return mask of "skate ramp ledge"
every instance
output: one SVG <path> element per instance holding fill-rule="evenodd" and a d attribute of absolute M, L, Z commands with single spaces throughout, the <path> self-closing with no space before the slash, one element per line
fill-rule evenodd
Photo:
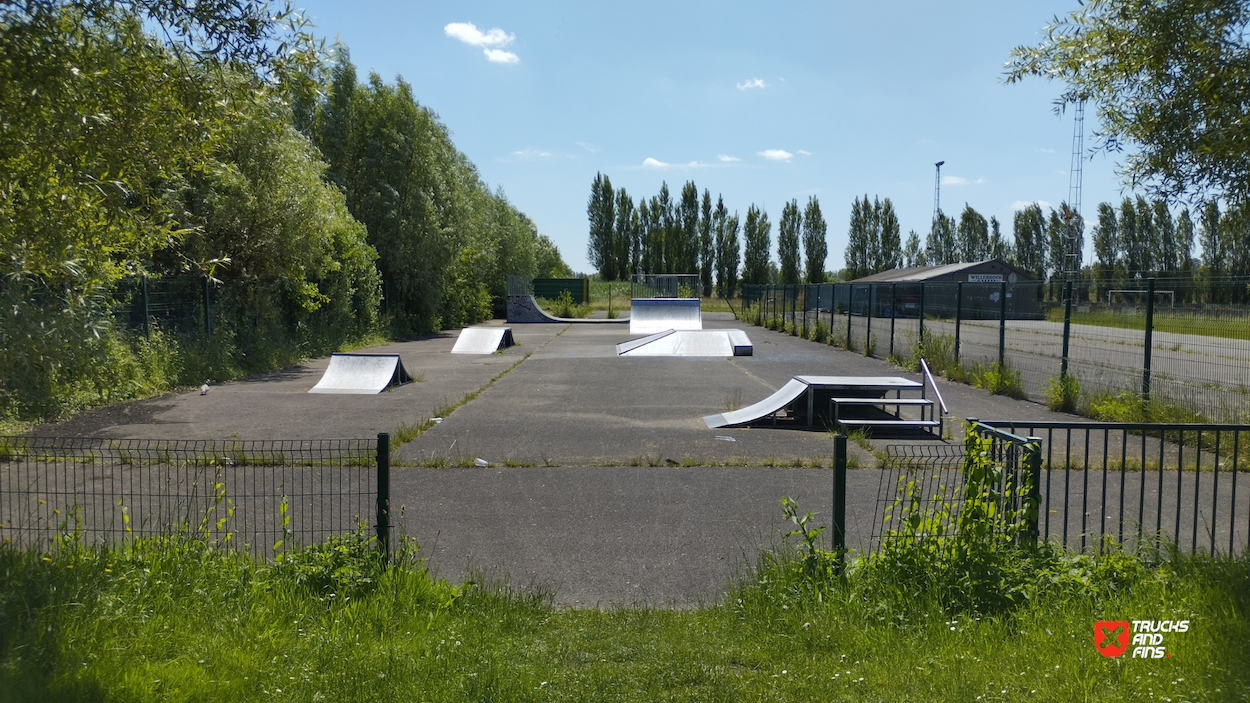
<path fill-rule="evenodd" d="M 750 406 L 725 413 L 707 416 L 703 418 L 705 425 L 710 429 L 744 424 L 761 419 L 781 410 L 797 399 L 803 396 L 809 389 L 809 383 L 793 377 L 787 384 L 770 396 Z"/>
<path fill-rule="evenodd" d="M 451 352 L 453 354 L 491 354 L 499 350 L 516 345 L 511 327 L 469 327 L 462 330 Z"/>
<path fill-rule="evenodd" d="M 406 370 L 398 354 L 364 354 L 336 353 L 331 356 L 329 364 L 319 382 L 307 392 L 319 394 L 378 394 L 389 387 L 404 385 L 414 380 Z"/>
<path fill-rule="evenodd" d="M 650 334 L 670 330 L 702 330 L 700 300 L 692 298 L 636 298 L 631 300 L 630 316 L 629 321 L 631 334 Z"/>
<path fill-rule="evenodd" d="M 667 330 L 662 332 L 618 344 L 616 348 L 618 356 L 726 357 L 751 355 L 751 344 L 745 333 L 740 330 Z"/>

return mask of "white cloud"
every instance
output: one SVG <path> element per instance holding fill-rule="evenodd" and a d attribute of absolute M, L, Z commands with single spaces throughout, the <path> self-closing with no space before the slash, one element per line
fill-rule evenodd
<path fill-rule="evenodd" d="M 485 49 L 484 54 L 490 62 L 501 63 L 520 63 L 519 57 L 514 53 L 496 49 Z"/>
<path fill-rule="evenodd" d="M 535 158 L 550 157 L 554 155 L 550 152 L 542 151 L 531 148 L 512 152 L 513 155 L 523 158 Z"/>
<path fill-rule="evenodd" d="M 582 142 L 578 142 L 575 144 L 590 153 L 597 153 L 600 151 L 600 147 L 596 145 L 591 143 Z"/>
<path fill-rule="evenodd" d="M 769 160 L 778 161 L 789 161 L 793 156 L 793 154 L 784 150 L 778 149 L 770 149 L 757 152 L 757 155 Z"/>
<path fill-rule="evenodd" d="M 1042 153 L 1051 154 L 1055 153 L 1055 149 L 1051 148 L 1039 148 L 1038 151 Z"/>
<path fill-rule="evenodd" d="M 641 167 L 658 170 L 669 170 L 673 169 L 680 170 L 707 168 L 715 165 L 697 161 L 692 161 L 685 164 L 680 164 L 663 162 L 648 156 L 643 163 Z"/>
<path fill-rule="evenodd" d="M 942 185 L 955 186 L 978 185 L 985 183 L 985 179 L 981 177 L 973 181 L 963 177 L 957 176 L 944 176 L 941 181 Z"/>
<path fill-rule="evenodd" d="M 813 153 L 805 150 L 799 150 L 798 149 L 797 154 L 805 156 L 811 156 L 812 154 Z"/>
<path fill-rule="evenodd" d="M 1019 211 L 1036 204 L 1043 209 L 1047 209 L 1051 207 L 1050 203 L 1046 201 L 1042 201 L 1041 200 L 1028 202 L 1024 201 L 1016 201 L 1011 204 L 1011 209 L 1014 211 Z"/>
<path fill-rule="evenodd" d="M 521 59 L 514 53 L 497 48 L 507 46 L 515 40 L 515 35 L 507 33 L 499 28 L 493 28 L 484 33 L 471 23 L 450 23 L 444 27 L 445 35 L 476 47 L 483 47 L 483 52 L 489 62 L 502 63 L 519 63 Z"/>
<path fill-rule="evenodd" d="M 509 45 L 515 38 L 515 34 L 508 34 L 499 28 L 493 28 L 483 34 L 473 23 L 450 23 L 444 27 L 446 35 L 474 46 L 485 47 L 500 47 Z"/>
<path fill-rule="evenodd" d="M 717 156 L 718 160 L 725 163 L 736 162 L 742 161 L 740 158 L 723 154 Z"/>
<path fill-rule="evenodd" d="M 759 78 L 747 79 L 742 83 L 737 84 L 737 88 L 742 91 L 755 88 L 763 89 L 768 87 L 764 80 Z"/>

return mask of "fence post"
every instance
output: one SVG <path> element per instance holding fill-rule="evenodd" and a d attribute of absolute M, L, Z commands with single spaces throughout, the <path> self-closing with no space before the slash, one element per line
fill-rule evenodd
<path fill-rule="evenodd" d="M 889 353 L 890 358 L 894 356 L 895 322 L 897 318 L 897 308 L 896 310 L 897 301 L 896 292 L 897 284 L 891 284 L 891 298 L 890 309 L 891 313 Z"/>
<path fill-rule="evenodd" d="M 1149 403 L 1151 391 L 1151 366 L 1153 323 L 1155 278 L 1148 278 L 1147 285 L 1148 296 L 1146 306 L 1146 316 L 1144 346 L 1144 362 L 1142 384 L 1142 394 L 1144 402 Z"/>
<path fill-rule="evenodd" d="M 798 288 L 797 284 L 793 284 L 788 287 L 791 288 L 791 318 L 793 325 L 793 334 L 797 334 L 798 330 L 797 309 L 797 300 Z"/>
<path fill-rule="evenodd" d="M 145 273 L 141 278 L 144 328 L 145 337 L 150 337 L 150 317 L 149 298 L 148 279 Z"/>
<path fill-rule="evenodd" d="M 923 350 L 924 332 L 925 303 L 926 293 L 926 286 L 925 282 L 920 282 L 920 288 L 918 318 L 918 326 L 917 343 L 920 347 L 916 354 Z"/>
<path fill-rule="evenodd" d="M 961 316 L 962 316 L 962 302 L 963 298 L 962 291 L 962 281 L 957 282 L 955 317 L 954 350 L 954 361 L 957 367 L 959 363 L 960 351 Z"/>
<path fill-rule="evenodd" d="M 1062 345 L 1061 372 L 1059 377 L 1064 378 L 1068 374 L 1070 330 L 1072 306 L 1073 286 L 1071 279 L 1066 283 L 1065 292 L 1065 306 Z"/>
<path fill-rule="evenodd" d="M 846 503 L 847 436 L 842 433 L 834 436 L 832 503 L 832 528 L 831 535 L 832 547 L 835 557 L 835 568 L 837 572 L 841 573 L 846 546 L 845 533 Z"/>
<path fill-rule="evenodd" d="M 1005 368 L 1005 336 L 1007 283 L 1004 280 L 1000 285 L 1000 307 L 999 348 L 998 361 L 1000 369 Z"/>
<path fill-rule="evenodd" d="M 1040 536 L 1039 528 L 1040 498 L 1040 476 L 1042 463 L 1041 444 L 1042 438 L 1034 436 L 1030 436 L 1024 448 L 1023 477 L 1027 490 L 1026 521 L 1026 534 L 1031 546 L 1036 546 Z"/>
<path fill-rule="evenodd" d="M 211 277 L 205 277 L 204 281 L 203 296 L 203 304 L 205 331 L 206 336 L 212 336 L 211 311 L 210 293 L 211 291 Z"/>
<path fill-rule="evenodd" d="M 873 293 L 874 289 L 873 284 L 869 283 L 867 287 L 867 305 L 865 313 L 866 317 L 866 328 L 864 350 L 864 356 L 871 356 L 870 350 L 872 349 L 871 338 L 871 327 L 873 308 Z"/>
<path fill-rule="evenodd" d="M 389 508 L 390 498 L 390 454 L 389 433 L 378 433 L 377 438 L 377 503 L 376 507 L 377 523 L 377 534 L 379 545 L 389 560 L 389 546 L 390 524 Z"/>
<path fill-rule="evenodd" d="M 804 339 L 808 338 L 807 319 L 807 312 L 809 299 L 810 285 L 804 284 L 802 287 L 804 295 L 804 307 L 803 305 L 804 314 L 802 328 L 802 336 Z"/>
<path fill-rule="evenodd" d="M 848 297 L 846 313 L 847 319 L 846 344 L 846 350 L 850 351 L 852 347 L 852 338 L 851 334 L 852 328 L 852 318 L 851 320 L 854 288 L 854 284 L 848 284 Z"/>

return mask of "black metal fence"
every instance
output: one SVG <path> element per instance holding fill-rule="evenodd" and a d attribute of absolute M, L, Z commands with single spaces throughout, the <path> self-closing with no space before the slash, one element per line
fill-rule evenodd
<path fill-rule="evenodd" d="M 1002 505 L 1005 511 L 1036 503 L 1026 533 L 1082 551 L 1170 544 L 1189 552 L 1239 554 L 1250 544 L 1250 492 L 1240 474 L 1250 470 L 1250 425 L 1076 422 L 994 421 L 969 419 L 973 431 L 994 441 L 991 457 L 1002 470 L 998 486 L 1003 501 L 1014 483 L 1017 502 Z M 897 536 L 925 537 L 932 529 L 951 530 L 958 524 L 965 494 L 963 445 L 888 445 L 878 491 L 871 546 L 876 547 Z"/>
<path fill-rule="evenodd" d="M 852 283 L 809 285 L 755 285 L 743 287 L 743 300 L 752 321 L 814 339 L 818 325 L 834 344 L 877 356 L 912 356 L 923 338 L 927 354 L 942 353 L 963 366 L 1002 364 L 1019 374 L 1028 397 L 1040 401 L 1050 380 L 1065 372 L 1077 379 L 1086 398 L 1129 392 L 1189 408 L 1214 421 L 1250 421 L 1250 306 L 1247 302 L 1249 279 L 1193 280 L 1137 279 L 1117 282 L 997 282 Z"/>
<path fill-rule="evenodd" d="M 87 544 L 117 544 L 141 537 L 183 534 L 266 557 L 296 546 L 309 545 L 365 527 L 376 530 L 385 545 L 389 534 L 389 437 L 381 434 L 377 440 L 201 441 L 78 439 L 15 437 L 0 438 L 0 541 L 24 549 L 46 549 L 68 534 Z"/>
<path fill-rule="evenodd" d="M 995 517 L 1000 529 L 1018 529 L 1020 539 L 1035 540 L 1040 536 L 1037 506 L 1040 502 L 1039 479 L 1041 464 L 1041 440 L 1036 437 L 1024 437 L 984 424 L 974 423 L 970 429 L 985 440 L 982 447 L 993 470 L 980 477 L 970 485 L 967 474 L 970 467 L 964 444 L 915 444 L 887 446 L 876 501 L 871 546 L 878 547 L 893 540 L 941 539 L 957 537 L 962 511 L 971 499 L 987 507 L 986 513 Z"/>

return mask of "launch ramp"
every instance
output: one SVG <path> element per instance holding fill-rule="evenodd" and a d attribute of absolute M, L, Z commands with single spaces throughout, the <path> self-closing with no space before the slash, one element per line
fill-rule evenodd
<path fill-rule="evenodd" d="M 618 356 L 676 356 L 685 357 L 708 356 L 748 356 L 752 354 L 752 346 L 745 332 L 735 329 L 721 329 L 717 330 L 668 330 L 616 345 Z"/>
<path fill-rule="evenodd" d="M 510 327 L 469 327 L 462 330 L 451 352 L 453 354 L 490 354 L 516 344 Z"/>
<path fill-rule="evenodd" d="M 319 382 L 307 392 L 322 394 L 378 394 L 389 387 L 403 385 L 413 381 L 397 354 L 366 354 L 336 353 L 331 356 L 329 364 Z"/>

